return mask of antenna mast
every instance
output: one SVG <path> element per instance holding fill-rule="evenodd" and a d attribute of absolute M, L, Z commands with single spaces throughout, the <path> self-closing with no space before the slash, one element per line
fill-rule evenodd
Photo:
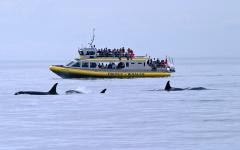
<path fill-rule="evenodd" d="M 93 28 L 93 33 L 92 38 L 90 43 L 88 43 L 92 49 L 93 48 L 94 48 L 93 44 L 95 37 L 95 28 Z"/>

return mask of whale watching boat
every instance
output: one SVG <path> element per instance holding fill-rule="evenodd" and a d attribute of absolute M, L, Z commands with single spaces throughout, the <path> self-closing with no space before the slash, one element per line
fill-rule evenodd
<path fill-rule="evenodd" d="M 63 78 L 123 78 L 148 77 L 169 77 L 175 70 L 173 59 L 169 58 L 168 57 L 164 60 L 157 59 L 146 56 L 136 56 L 131 48 L 126 49 L 123 47 L 119 49 L 110 49 L 106 48 L 102 49 L 97 49 L 93 44 L 95 36 L 94 33 L 88 48 L 82 48 L 78 49 L 79 56 L 66 65 L 51 65 L 49 69 L 53 72 L 59 76 Z"/>

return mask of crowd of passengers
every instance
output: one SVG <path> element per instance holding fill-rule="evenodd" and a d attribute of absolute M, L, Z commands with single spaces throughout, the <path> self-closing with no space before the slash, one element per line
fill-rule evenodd
<path fill-rule="evenodd" d="M 116 57 L 120 58 L 123 57 L 132 58 L 134 57 L 134 53 L 133 50 L 129 48 L 126 51 L 124 47 L 123 47 L 119 49 L 113 48 L 115 49 L 107 49 L 109 48 L 99 49 L 97 51 L 97 57 Z"/>
<path fill-rule="evenodd" d="M 157 57 L 157 61 L 154 57 L 154 59 L 149 58 L 147 61 L 147 64 L 152 67 L 158 67 L 156 68 L 161 67 L 167 67 L 168 65 L 167 57 L 165 60 L 161 60 L 161 62 Z"/>
<path fill-rule="evenodd" d="M 164 60 L 161 60 L 161 61 L 158 59 L 155 60 L 155 58 L 153 59 L 148 59 L 147 64 L 148 65 L 153 68 L 164 68 L 168 67 L 167 60 L 168 59 Z M 123 62 L 119 62 L 117 65 L 114 63 L 107 63 L 109 64 L 100 63 L 98 64 L 98 68 L 105 69 L 121 69 L 125 67 L 125 64 Z M 144 64 L 145 66 L 145 63 Z"/>
<path fill-rule="evenodd" d="M 105 69 L 121 69 L 125 67 L 124 63 L 123 62 L 119 62 L 117 65 L 114 63 L 105 64 L 104 66 L 103 62 L 101 65 L 99 62 L 98 67 L 98 68 Z"/>

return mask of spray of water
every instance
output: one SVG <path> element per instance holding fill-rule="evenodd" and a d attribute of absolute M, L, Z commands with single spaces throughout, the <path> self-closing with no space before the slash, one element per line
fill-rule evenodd
<path fill-rule="evenodd" d="M 85 87 L 79 87 L 75 90 L 80 92 L 82 93 L 85 94 L 91 93 L 91 91 Z"/>

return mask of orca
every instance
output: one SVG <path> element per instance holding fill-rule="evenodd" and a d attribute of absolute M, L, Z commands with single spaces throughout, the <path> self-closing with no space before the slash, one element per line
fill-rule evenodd
<path fill-rule="evenodd" d="M 208 90 L 206 88 L 202 87 L 187 88 L 179 88 L 171 87 L 170 82 L 169 80 L 166 84 L 165 89 L 163 90 L 168 91 L 177 91 L 190 90 Z"/>
<path fill-rule="evenodd" d="M 202 87 L 196 87 L 192 88 L 187 89 L 189 90 L 208 90 L 206 88 Z"/>
<path fill-rule="evenodd" d="M 56 90 L 58 83 L 55 83 L 51 89 L 47 92 L 43 92 L 33 91 L 20 91 L 14 94 L 15 95 L 27 94 L 30 95 L 58 95 L 58 92 L 57 94 Z"/>
<path fill-rule="evenodd" d="M 77 90 L 69 90 L 64 93 L 69 94 L 83 94 L 85 93 Z M 105 93 L 107 89 L 103 89 L 100 93 L 104 94 Z"/>
<path fill-rule="evenodd" d="M 75 90 L 69 90 L 64 93 L 68 94 L 85 94 L 83 92 Z"/>

